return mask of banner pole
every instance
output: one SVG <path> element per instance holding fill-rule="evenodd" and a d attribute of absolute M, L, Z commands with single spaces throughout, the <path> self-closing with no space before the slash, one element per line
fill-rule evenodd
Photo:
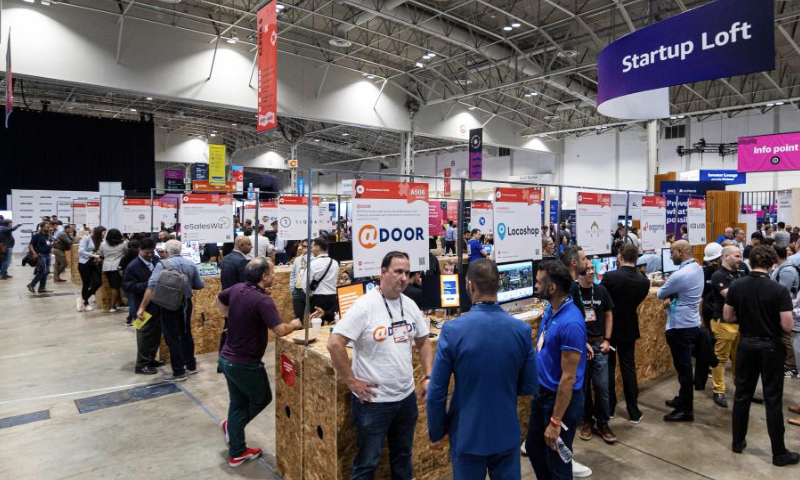
<path fill-rule="evenodd" d="M 309 169 L 308 184 L 308 195 L 307 234 L 308 236 L 306 254 L 307 259 L 306 266 L 306 298 L 303 322 L 305 333 L 305 343 L 306 349 L 308 348 L 309 332 L 310 302 L 311 297 L 309 288 L 311 281 L 311 271 L 310 267 L 311 261 L 311 253 L 312 231 L 313 220 L 312 216 L 313 206 L 313 179 L 314 169 Z"/>

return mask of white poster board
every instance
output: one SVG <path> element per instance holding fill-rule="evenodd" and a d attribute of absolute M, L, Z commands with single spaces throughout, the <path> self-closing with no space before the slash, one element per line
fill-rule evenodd
<path fill-rule="evenodd" d="M 644 196 L 642 200 L 641 216 L 640 220 L 641 228 L 640 228 L 642 248 L 645 251 L 656 251 L 660 252 L 661 248 L 666 248 L 666 209 L 667 201 L 666 197 L 658 196 Z"/>
<path fill-rule="evenodd" d="M 86 212 L 86 221 L 84 222 L 88 227 L 93 228 L 100 225 L 100 201 L 87 201 L 85 210 Z"/>
<path fill-rule="evenodd" d="M 777 210 L 777 221 L 791 224 L 792 212 L 792 196 L 791 191 L 786 191 L 784 192 L 778 192 L 776 196 Z"/>
<path fill-rule="evenodd" d="M 308 196 L 283 196 L 279 198 L 278 206 L 279 229 L 278 235 L 281 240 L 302 240 L 308 238 Z M 312 221 L 318 222 L 318 216 L 319 198 L 313 198 L 312 213 Z M 316 223 L 312 228 L 312 238 L 317 235 Z"/>
<path fill-rule="evenodd" d="M 79 229 L 83 227 L 83 222 L 75 222 L 72 206 L 73 203 L 81 203 L 85 205 L 87 200 L 97 201 L 100 195 L 96 192 L 82 191 L 23 190 L 19 189 L 12 189 L 11 194 L 7 196 L 8 206 L 15 225 L 21 226 L 12 233 L 15 240 L 14 253 L 21 253 L 27 251 L 29 241 L 37 226 L 41 221 L 43 216 L 51 216 L 56 213 L 62 221 L 76 224 Z"/>
<path fill-rule="evenodd" d="M 233 195 L 207 194 L 183 194 L 181 198 L 179 209 L 183 236 L 182 242 L 217 243 L 233 242 L 234 238 L 233 225 Z"/>
<path fill-rule="evenodd" d="M 73 223 L 80 229 L 86 222 L 86 200 L 82 201 L 76 201 L 71 204 L 72 208 Z"/>
<path fill-rule="evenodd" d="M 692 245 L 704 245 L 707 243 L 706 230 L 706 199 L 700 199 L 690 198 L 688 203 L 687 224 L 688 241 Z"/>
<path fill-rule="evenodd" d="M 151 228 L 151 203 L 150 199 L 132 198 L 124 198 L 122 208 L 122 233 L 129 233 L 149 232 Z"/>
<path fill-rule="evenodd" d="M 155 218 L 154 225 L 154 229 L 157 231 L 161 229 L 161 223 L 164 223 L 165 228 L 171 227 L 175 224 L 177 211 L 177 204 L 164 200 L 155 200 L 154 209 L 154 214 Z"/>
<path fill-rule="evenodd" d="M 578 245 L 582 245 L 585 255 L 603 255 L 611 252 L 611 232 L 609 231 L 611 207 L 611 194 L 584 192 L 578 192 L 576 210 L 576 236 Z"/>
<path fill-rule="evenodd" d="M 529 260 L 538 260 L 542 258 L 541 245 L 541 190 L 528 188 L 495 188 L 493 213 L 494 229 L 494 249 L 495 259 L 498 263 Z"/>
<path fill-rule="evenodd" d="M 354 271 L 356 277 L 380 275 L 382 260 L 386 253 L 393 251 L 400 251 L 409 255 L 411 271 L 420 271 L 429 269 L 428 214 L 428 184 L 396 182 L 357 180 L 354 185 L 353 215 L 352 220 Z"/>
<path fill-rule="evenodd" d="M 269 230 L 271 223 L 278 220 L 279 214 L 278 202 L 260 202 L 259 209 L 259 215 L 261 218 L 261 223 L 265 225 L 267 230 Z"/>
<path fill-rule="evenodd" d="M 743 223 L 746 224 L 745 238 L 747 243 L 750 239 L 750 235 L 757 230 L 758 218 L 756 213 L 749 214 L 739 213 L 739 223 Z"/>
<path fill-rule="evenodd" d="M 472 228 L 480 229 L 483 234 L 493 234 L 494 230 L 493 215 L 493 209 L 492 202 L 484 201 L 473 201 L 471 204 L 471 210 L 470 223 Z"/>

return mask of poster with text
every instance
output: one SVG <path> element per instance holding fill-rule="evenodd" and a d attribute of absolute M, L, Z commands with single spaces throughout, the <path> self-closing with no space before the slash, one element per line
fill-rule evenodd
<path fill-rule="evenodd" d="M 381 271 L 381 262 L 385 254 L 394 251 L 404 252 L 409 255 L 411 271 L 427 270 L 429 266 L 428 219 L 428 183 L 415 183 L 357 180 L 354 186 L 353 212 L 352 221 L 354 270 L 356 277 L 379 275 Z"/>
<path fill-rule="evenodd" d="M 202 243 L 223 243 L 233 241 L 233 199 L 232 195 L 208 194 L 186 194 L 181 197 L 180 210 L 180 217 L 183 235 L 182 241 L 186 242 L 195 241 Z"/>
<path fill-rule="evenodd" d="M 208 147 L 209 169 L 209 177 L 208 184 L 212 186 L 226 186 L 226 173 L 225 169 L 226 161 L 226 150 L 224 145 L 209 144 Z"/>
<path fill-rule="evenodd" d="M 100 201 L 87 201 L 86 204 L 86 219 L 85 224 L 91 228 L 95 227 L 100 225 Z"/>
<path fill-rule="evenodd" d="M 644 196 L 642 199 L 642 205 L 640 222 L 641 228 L 641 242 L 643 251 L 659 251 L 663 248 L 666 248 L 666 213 L 667 201 L 666 197 L 658 196 Z"/>
<path fill-rule="evenodd" d="M 154 230 L 160 230 L 162 222 L 165 228 L 170 228 L 175 224 L 178 208 L 177 199 L 174 201 L 168 198 L 154 200 Z"/>
<path fill-rule="evenodd" d="M 150 199 L 126 198 L 123 201 L 122 216 L 122 229 L 123 233 L 130 233 L 149 232 L 151 227 L 151 214 L 153 213 Z"/>
<path fill-rule="evenodd" d="M 777 222 L 791 223 L 792 213 L 792 195 L 791 191 L 787 191 L 783 192 L 778 192 L 776 196 L 777 210 Z"/>
<path fill-rule="evenodd" d="M 611 209 L 611 195 L 607 194 L 584 192 L 578 192 L 576 215 L 576 230 L 577 244 L 583 247 L 585 255 L 603 255 L 611 252 L 611 234 L 609 230 Z"/>
<path fill-rule="evenodd" d="M 493 234 L 494 230 L 493 221 L 493 209 L 492 202 L 474 201 L 471 204 L 471 227 L 480 229 L 483 234 Z"/>
<path fill-rule="evenodd" d="M 281 240 L 300 240 L 308 238 L 308 196 L 283 196 L 279 198 L 278 207 L 278 214 L 279 230 L 278 235 Z M 311 233 L 312 238 L 317 236 L 318 232 L 318 220 L 319 198 L 314 198 L 312 208 L 312 220 L 316 223 L 312 226 Z"/>
<path fill-rule="evenodd" d="M 430 236 L 443 236 L 445 232 L 444 224 L 446 213 L 446 202 L 433 201 L 429 202 L 428 211 L 428 230 Z"/>
<path fill-rule="evenodd" d="M 528 188 L 496 188 L 494 193 L 493 212 L 494 249 L 495 261 L 499 263 L 505 262 L 531 260 L 538 260 L 542 258 L 541 245 L 541 203 L 542 195 L 541 190 Z M 478 228 L 475 217 L 472 217 L 473 228 Z M 475 204 L 480 202 L 473 202 L 473 209 Z"/>
<path fill-rule="evenodd" d="M 264 224 L 267 231 L 271 229 L 272 222 L 278 221 L 279 211 L 278 202 L 272 202 L 260 202 L 259 209 L 259 214 L 261 223 Z"/>
<path fill-rule="evenodd" d="M 72 214 L 73 218 L 72 222 L 80 229 L 86 222 L 86 201 L 82 202 L 72 203 Z"/>
<path fill-rule="evenodd" d="M 689 200 L 687 218 L 687 230 L 688 240 L 691 245 L 704 245 L 707 243 L 706 232 L 706 200 L 690 198 Z"/>
<path fill-rule="evenodd" d="M 257 120 L 257 132 L 260 133 L 268 131 L 277 127 L 277 87 L 278 83 L 277 70 L 277 41 L 278 37 L 276 1 L 270 1 L 257 12 L 257 30 L 256 37 L 258 74 L 257 107 L 258 111 Z"/>

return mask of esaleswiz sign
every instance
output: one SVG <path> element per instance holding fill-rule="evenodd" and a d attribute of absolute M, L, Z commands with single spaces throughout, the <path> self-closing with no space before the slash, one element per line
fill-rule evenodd
<path fill-rule="evenodd" d="M 718 0 L 631 33 L 607 46 L 598 56 L 598 112 L 611 117 L 631 119 L 655 119 L 669 116 L 668 86 L 774 69 L 774 0 Z"/>

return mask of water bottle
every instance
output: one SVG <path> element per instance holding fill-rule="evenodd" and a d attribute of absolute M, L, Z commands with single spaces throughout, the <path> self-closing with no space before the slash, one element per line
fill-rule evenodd
<path fill-rule="evenodd" d="M 573 455 L 569 448 L 565 444 L 559 436 L 557 443 L 558 451 L 560 457 L 564 463 L 569 463 L 573 460 Z"/>

